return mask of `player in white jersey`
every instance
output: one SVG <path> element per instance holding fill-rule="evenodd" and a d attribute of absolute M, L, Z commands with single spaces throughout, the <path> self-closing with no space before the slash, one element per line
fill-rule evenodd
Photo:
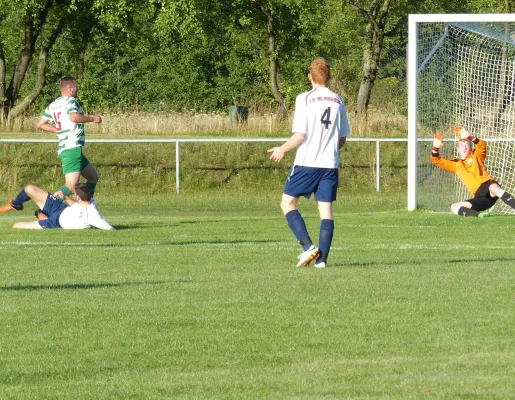
<path fill-rule="evenodd" d="M 59 200 L 53 195 L 46 191 L 34 185 L 28 185 L 21 191 L 15 199 L 10 201 L 0 208 L 0 212 L 7 212 L 15 210 L 23 210 L 23 204 L 31 199 L 41 208 L 37 212 L 38 220 L 29 222 L 18 222 L 13 225 L 13 228 L 20 229 L 35 229 L 52 228 L 75 229 L 85 229 L 93 227 L 104 230 L 115 230 L 100 214 L 96 206 L 91 200 L 91 190 L 87 184 L 83 183 L 78 183 L 74 189 L 76 201 L 60 192 L 66 203 Z"/>
<path fill-rule="evenodd" d="M 321 268 L 326 266 L 334 230 L 332 203 L 336 198 L 338 179 L 339 153 L 350 131 L 345 105 L 341 97 L 329 90 L 326 86 L 330 78 L 329 64 L 324 58 L 318 57 L 311 64 L 308 76 L 312 86 L 312 90 L 297 96 L 292 129 L 293 135 L 283 145 L 269 149 L 270 159 L 277 162 L 281 161 L 286 152 L 298 147 L 295 159 L 286 182 L 281 202 L 281 207 L 290 228 L 303 248 L 297 266 L 307 266 L 316 259 L 315 266 Z M 297 208 L 299 196 L 309 198 L 313 192 L 317 202 L 321 220 L 318 249 L 312 242 L 303 219 Z"/>
<path fill-rule="evenodd" d="M 98 174 L 96 170 L 84 155 L 82 151 L 85 141 L 84 123 L 90 122 L 97 123 L 103 122 L 101 116 L 85 116 L 76 98 L 78 90 L 77 82 L 74 77 L 66 76 L 60 80 L 60 86 L 61 97 L 58 98 L 47 107 L 36 126 L 37 128 L 50 132 L 56 133 L 59 141 L 57 152 L 62 164 L 63 171 L 65 178 L 65 185 L 58 189 L 68 196 L 72 194 L 76 185 L 79 181 L 81 175 L 86 179 L 86 183 L 91 189 L 93 194 L 98 180 Z"/>

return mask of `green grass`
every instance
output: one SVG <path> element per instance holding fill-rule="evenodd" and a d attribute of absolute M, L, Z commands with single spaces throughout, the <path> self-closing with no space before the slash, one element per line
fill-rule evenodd
<path fill-rule="evenodd" d="M 0 320 L 0 397 L 8 399 L 254 399 L 512 399 L 515 392 L 515 318 L 515 250 L 513 246 L 514 217 L 495 216 L 482 220 L 419 211 L 410 213 L 405 210 L 406 193 L 356 195 L 343 193 L 335 206 L 336 231 L 327 269 L 295 268 L 300 249 L 279 210 L 280 191 L 260 196 L 208 193 L 145 197 L 119 195 L 98 200 L 103 214 L 118 231 L 18 231 L 10 228 L 14 221 L 31 219 L 31 210 L 1 215 Z M 317 237 L 319 220 L 312 200 L 300 205 L 313 238 Z"/>

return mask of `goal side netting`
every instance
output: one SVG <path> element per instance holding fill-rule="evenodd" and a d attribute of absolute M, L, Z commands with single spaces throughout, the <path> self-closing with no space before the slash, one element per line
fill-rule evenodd
<path fill-rule="evenodd" d="M 429 159 L 432 146 L 432 139 L 435 132 L 443 133 L 446 140 L 440 152 L 444 158 L 456 158 L 456 143 L 452 129 L 456 125 L 462 126 L 475 136 L 487 141 L 487 156 L 485 164 L 490 174 L 498 180 L 505 190 L 511 193 L 515 192 L 515 103 L 515 22 L 454 22 L 417 22 L 416 87 L 416 171 L 417 188 L 416 193 L 418 207 L 441 211 L 449 211 L 450 204 L 471 198 L 471 194 L 455 175 L 432 165 Z M 492 210 L 496 213 L 514 213 L 512 209 L 499 200 Z"/>

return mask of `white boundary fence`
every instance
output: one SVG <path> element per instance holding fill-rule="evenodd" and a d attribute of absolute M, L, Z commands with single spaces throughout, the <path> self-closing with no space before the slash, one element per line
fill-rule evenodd
<path fill-rule="evenodd" d="M 270 143 L 275 142 L 285 142 L 288 138 L 222 138 L 218 139 L 214 138 L 208 139 L 165 139 L 87 139 L 87 143 L 176 143 L 176 193 L 180 192 L 180 143 L 219 142 L 235 142 L 239 143 L 248 142 L 266 142 Z M 349 137 L 346 141 L 363 142 L 376 142 L 375 170 L 376 176 L 376 190 L 380 192 L 380 142 L 407 142 L 408 138 L 355 138 Z M 58 143 L 57 139 L 4 139 L 0 138 L 0 142 L 17 143 Z"/>

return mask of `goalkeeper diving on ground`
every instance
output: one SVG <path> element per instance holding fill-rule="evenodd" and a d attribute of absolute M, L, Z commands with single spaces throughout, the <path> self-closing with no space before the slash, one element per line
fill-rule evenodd
<path fill-rule="evenodd" d="M 458 158 L 452 159 L 442 158 L 439 153 L 444 141 L 444 136 L 440 133 L 434 134 L 433 146 L 430 159 L 433 164 L 449 172 L 456 174 L 467 188 L 472 194 L 473 198 L 452 204 L 450 208 L 453 213 L 465 217 L 477 217 L 482 218 L 490 216 L 489 209 L 493 207 L 499 198 L 510 207 L 515 209 L 515 200 L 511 194 L 506 192 L 492 176 L 488 172 L 485 167 L 484 163 L 487 153 L 487 145 L 485 141 L 475 137 L 462 127 L 456 126 L 454 131 L 458 139 L 457 146 Z"/>

